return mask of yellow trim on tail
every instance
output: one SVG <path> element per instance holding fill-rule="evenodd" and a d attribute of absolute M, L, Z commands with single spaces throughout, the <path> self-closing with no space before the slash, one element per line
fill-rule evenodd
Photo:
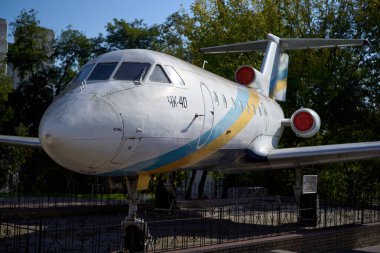
<path fill-rule="evenodd" d="M 287 80 L 285 79 L 286 80 L 281 80 L 277 81 L 276 88 L 275 86 L 274 93 L 274 97 L 276 93 L 281 91 L 287 88 Z"/>

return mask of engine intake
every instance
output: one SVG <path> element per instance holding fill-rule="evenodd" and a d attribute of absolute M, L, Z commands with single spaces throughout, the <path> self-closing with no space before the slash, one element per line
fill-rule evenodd
<path fill-rule="evenodd" d="M 304 138 L 309 138 L 313 136 L 318 132 L 320 128 L 321 122 L 319 115 L 314 111 L 310 109 L 306 108 L 302 108 L 304 109 L 300 109 L 293 113 L 293 114 L 290 121 L 290 125 L 294 133 L 298 136 Z"/>

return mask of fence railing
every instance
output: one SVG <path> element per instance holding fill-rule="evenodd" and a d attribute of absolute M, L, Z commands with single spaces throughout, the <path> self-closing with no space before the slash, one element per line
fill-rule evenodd
<path fill-rule="evenodd" d="M 0 193 L 0 208 L 44 208 L 59 207 L 82 206 L 90 206 L 120 204 L 126 204 L 127 196 L 123 194 L 80 194 L 73 194 L 69 195 L 61 194 L 19 195 L 11 193 Z"/>
<path fill-rule="evenodd" d="M 270 237 L 308 230 L 329 228 L 350 225 L 380 222 L 380 208 L 376 205 L 352 204 L 334 204 L 321 202 L 318 212 L 318 221 L 316 227 L 305 227 L 299 224 L 299 207 L 293 203 L 256 202 L 250 203 L 243 202 L 233 204 L 202 207 L 190 207 L 182 208 L 173 214 L 140 210 L 139 216 L 148 223 L 148 230 L 146 244 L 146 252 L 163 252 L 252 239 L 266 237 Z M 123 224 L 124 214 L 100 215 L 69 217 L 26 219 L 21 214 L 17 217 L 0 214 L 0 252 L 123 252 L 125 245 L 125 228 Z"/>

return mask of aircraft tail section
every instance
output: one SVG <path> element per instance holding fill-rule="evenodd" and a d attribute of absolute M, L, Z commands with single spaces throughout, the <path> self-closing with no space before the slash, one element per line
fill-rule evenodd
<path fill-rule="evenodd" d="M 314 48 L 322 48 L 348 46 L 362 46 L 367 44 L 368 40 L 358 39 L 310 39 L 288 38 L 280 38 L 272 34 L 267 34 L 267 40 L 262 40 L 211 47 L 203 48 L 199 50 L 206 54 L 235 53 L 258 51 L 265 51 L 265 56 L 260 71 L 254 70 L 256 78 L 250 83 L 244 85 L 257 89 L 260 93 L 280 101 L 285 101 L 286 97 L 287 78 L 289 57 L 284 51 L 289 50 L 294 50 Z"/>
<path fill-rule="evenodd" d="M 270 82 L 269 93 L 269 97 L 278 101 L 286 101 L 287 81 L 288 71 L 289 55 L 285 53 L 281 53 L 279 58 L 278 67 L 277 67 L 272 80 Z"/>

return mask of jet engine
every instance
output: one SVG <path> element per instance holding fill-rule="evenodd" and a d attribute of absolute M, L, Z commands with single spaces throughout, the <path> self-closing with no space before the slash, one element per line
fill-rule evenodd
<path fill-rule="evenodd" d="M 236 70 L 235 75 L 235 79 L 237 83 L 247 86 L 252 83 L 255 79 L 256 75 L 255 70 L 253 67 L 247 65 L 243 65 Z"/>
<path fill-rule="evenodd" d="M 320 128 L 321 122 L 319 115 L 314 111 L 310 109 L 306 108 L 303 108 L 298 110 L 294 112 L 290 120 L 290 125 L 295 134 L 300 137 L 305 138 L 309 138 L 313 136 L 318 132 Z"/>

